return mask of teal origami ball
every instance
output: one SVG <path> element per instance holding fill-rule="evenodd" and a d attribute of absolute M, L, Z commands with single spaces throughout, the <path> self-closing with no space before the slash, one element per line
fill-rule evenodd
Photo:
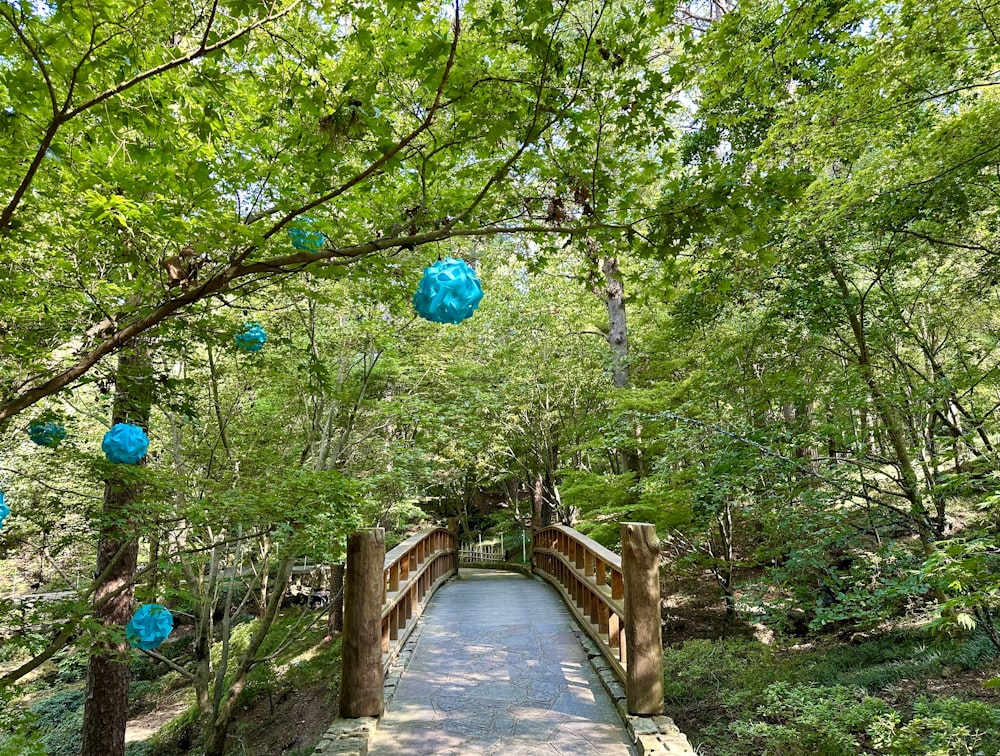
<path fill-rule="evenodd" d="M 29 424 L 28 431 L 29 436 L 33 442 L 41 446 L 53 448 L 57 446 L 67 435 L 65 427 L 58 423 L 49 421 L 42 423 L 34 422 Z"/>
<path fill-rule="evenodd" d="M 255 353 L 260 351 L 267 340 L 267 334 L 260 324 L 256 323 L 245 323 L 243 331 L 235 336 L 235 344 L 241 349 L 248 352 Z"/>
<path fill-rule="evenodd" d="M 456 324 L 472 316 L 484 296 L 479 279 L 471 267 L 462 260 L 449 257 L 438 261 L 424 270 L 424 274 L 413 296 L 413 304 L 418 315 L 433 322 Z"/>
<path fill-rule="evenodd" d="M 102 442 L 102 448 L 108 460 L 117 464 L 136 464 L 147 454 L 149 439 L 141 427 L 124 423 L 116 423 L 105 435 Z"/>
<path fill-rule="evenodd" d="M 126 639 L 131 647 L 146 650 L 151 650 L 157 648 L 167 639 L 173 628 L 173 621 L 171 613 L 166 607 L 155 603 L 141 606 L 135 613 L 126 627 Z"/>
<path fill-rule="evenodd" d="M 0 528 L 2 528 L 4 521 L 11 511 L 9 507 L 5 505 L 4 500 L 4 495 L 2 491 L 0 491 Z"/>
<path fill-rule="evenodd" d="M 311 252 L 317 252 L 321 250 L 326 241 L 326 235 L 317 229 L 315 220 L 304 215 L 292 226 L 288 230 L 293 248 Z"/>

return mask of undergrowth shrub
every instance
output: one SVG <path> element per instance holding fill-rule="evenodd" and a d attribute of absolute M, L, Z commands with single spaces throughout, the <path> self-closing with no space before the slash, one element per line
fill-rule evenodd
<path fill-rule="evenodd" d="M 686 642 L 679 648 L 667 649 L 664 656 L 665 678 L 665 696 L 668 701 L 679 703 L 702 701 L 708 698 L 717 698 L 736 687 L 755 687 L 750 679 L 765 670 L 773 655 L 770 648 L 754 641 L 740 638 L 718 640 L 694 640 Z"/>
<path fill-rule="evenodd" d="M 996 650 L 986 636 L 978 634 L 963 640 L 894 632 L 860 644 L 818 648 L 799 647 L 794 649 L 765 646 L 750 639 L 698 640 L 665 650 L 665 690 L 668 706 L 681 721 L 693 742 L 714 756 L 835 756 L 864 753 L 892 756 L 1000 756 L 1000 709 L 979 701 L 923 696 L 910 705 L 894 705 L 901 683 L 937 679 L 948 670 L 983 670 L 997 658 Z"/>
<path fill-rule="evenodd" d="M 869 728 L 875 746 L 880 752 L 894 756 L 996 756 L 1000 750 L 1000 710 L 978 701 L 965 701 L 952 697 L 934 700 L 925 696 L 914 701 L 912 718 L 903 722 L 898 712 L 876 719 Z"/>
<path fill-rule="evenodd" d="M 82 729 L 85 692 L 80 689 L 60 691 L 37 702 L 30 707 L 30 711 L 37 717 L 36 724 L 48 756 L 78 756 L 82 745 Z"/>
<path fill-rule="evenodd" d="M 80 689 L 62 690 L 36 702 L 29 708 L 37 717 L 37 723 L 38 727 L 45 730 L 52 729 L 63 719 L 83 708 L 85 697 L 85 691 Z"/>
<path fill-rule="evenodd" d="M 144 654 L 136 652 L 130 655 L 129 661 L 130 679 L 133 681 L 150 681 L 155 680 L 162 675 L 160 664 L 154 659 Z"/>
<path fill-rule="evenodd" d="M 868 696 L 859 688 L 844 686 L 810 686 L 778 682 L 767 687 L 755 713 L 760 719 L 734 722 L 729 728 L 736 738 L 734 754 L 760 753 L 787 756 L 851 756 L 858 753 L 867 737 L 866 728 L 872 720 L 889 714 L 891 708 L 881 700 Z"/>
<path fill-rule="evenodd" d="M 55 679 L 57 684 L 68 684 L 85 680 L 89 663 L 89 656 L 85 650 L 70 648 L 56 655 L 54 659 L 57 665 L 57 671 Z"/>

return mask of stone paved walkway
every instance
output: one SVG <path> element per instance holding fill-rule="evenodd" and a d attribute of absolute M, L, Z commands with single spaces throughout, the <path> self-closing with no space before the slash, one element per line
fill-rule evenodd
<path fill-rule="evenodd" d="M 554 589 L 540 581 L 512 573 L 463 569 L 459 579 L 439 590 L 421 618 L 421 637 L 368 753 L 374 756 L 590 756 L 623 756 L 634 753 L 615 708 L 598 681 L 571 629 L 572 618 Z"/>

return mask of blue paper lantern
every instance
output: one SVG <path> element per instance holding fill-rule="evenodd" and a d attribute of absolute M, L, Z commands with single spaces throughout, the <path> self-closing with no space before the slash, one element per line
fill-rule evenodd
<path fill-rule="evenodd" d="M 470 317 L 478 307 L 483 295 L 480 282 L 475 272 L 464 261 L 450 257 L 438 261 L 426 269 L 422 278 L 413 296 L 414 307 L 420 316 L 433 322 L 456 324 Z"/>
<path fill-rule="evenodd" d="M 261 325 L 257 323 L 244 323 L 245 330 L 235 336 L 236 345 L 241 349 L 248 352 L 255 353 L 260 351 L 267 340 L 267 334 Z"/>
<path fill-rule="evenodd" d="M 141 606 L 134 614 L 126 627 L 126 639 L 131 647 L 146 650 L 151 650 L 157 648 L 167 639 L 173 628 L 173 621 L 171 613 L 166 607 L 155 603 Z"/>
<path fill-rule="evenodd" d="M 0 491 L 0 528 L 2 528 L 4 521 L 11 511 L 9 507 L 5 505 L 4 500 L 4 495 L 2 491 Z"/>
<path fill-rule="evenodd" d="M 58 423 L 50 421 L 48 422 L 33 422 L 29 424 L 28 431 L 29 436 L 33 442 L 41 446 L 53 448 L 57 446 L 67 435 L 65 427 Z"/>
<path fill-rule="evenodd" d="M 139 462 L 147 454 L 149 440 L 143 429 L 135 425 L 124 423 L 116 423 L 105 435 L 102 442 L 102 448 L 108 460 L 117 464 L 126 464 L 133 465 Z"/>
<path fill-rule="evenodd" d="M 292 226 L 288 230 L 293 248 L 311 252 L 319 252 L 325 244 L 327 238 L 325 234 L 317 229 L 315 220 L 304 215 Z"/>

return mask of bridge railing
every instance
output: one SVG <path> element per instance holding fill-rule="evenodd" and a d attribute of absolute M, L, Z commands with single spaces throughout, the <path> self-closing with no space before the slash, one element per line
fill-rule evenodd
<path fill-rule="evenodd" d="M 507 560 L 507 555 L 503 548 L 502 544 L 480 544 L 461 542 L 459 548 L 459 559 L 461 563 L 480 563 L 503 562 Z"/>
<path fill-rule="evenodd" d="M 625 685 L 630 714 L 662 714 L 663 700 L 663 664 L 659 605 L 660 599 L 658 564 L 659 553 L 654 526 L 644 523 L 621 523 L 622 557 L 573 529 L 559 524 L 537 528 L 533 533 L 532 570 L 554 585 L 580 624 L 598 645 L 611 668 Z"/>
<path fill-rule="evenodd" d="M 393 661 L 406 639 L 412 631 L 427 602 L 441 584 L 458 571 L 457 536 L 444 528 L 429 528 L 416 534 L 399 544 L 386 554 L 384 561 L 384 574 L 385 584 L 382 608 L 382 662 L 383 670 Z"/>
<path fill-rule="evenodd" d="M 624 683 L 625 675 L 627 638 L 623 630 L 625 614 L 621 557 L 568 526 L 552 525 L 536 531 L 533 536 L 533 563 L 534 571 L 549 580 L 560 592 L 577 619 L 598 644 L 610 664 Z"/>
<path fill-rule="evenodd" d="M 344 597 L 344 630 L 342 636 L 342 681 L 340 699 L 340 714 L 344 717 L 380 716 L 384 707 L 383 682 L 385 670 L 398 654 L 431 596 L 458 568 L 458 540 L 454 531 L 442 528 L 429 528 L 409 537 L 386 554 L 384 528 L 374 528 L 356 532 L 348 537 Z"/>

